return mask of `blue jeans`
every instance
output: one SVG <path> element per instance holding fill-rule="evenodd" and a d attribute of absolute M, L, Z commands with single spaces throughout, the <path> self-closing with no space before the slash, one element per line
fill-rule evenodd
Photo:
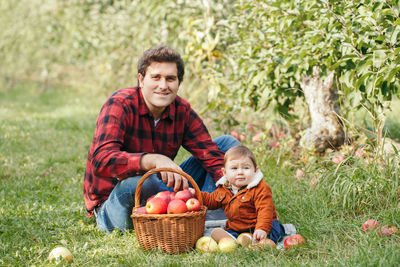
<path fill-rule="evenodd" d="M 276 243 L 280 241 L 281 241 L 285 234 L 285 231 L 283 227 L 279 222 L 278 220 L 273 220 L 272 225 L 272 227 L 270 233 L 266 237 L 272 240 Z M 228 232 L 236 238 L 238 237 L 240 233 L 232 230 L 225 230 Z"/>
<path fill-rule="evenodd" d="M 134 202 L 134 198 L 137 184 L 141 176 L 133 176 L 120 181 L 115 187 L 108 198 L 95 212 L 98 227 L 103 231 L 108 232 L 112 232 L 115 228 L 124 231 L 133 228 L 132 220 L 130 216 L 135 203 Z M 211 192 L 215 190 L 216 188 L 214 179 L 210 175 L 192 155 L 180 165 L 183 171 L 190 175 L 195 181 L 201 190 L 202 191 Z M 143 183 L 140 198 L 141 203 L 145 203 L 146 199 L 158 192 L 167 190 L 172 191 L 173 189 L 167 187 L 165 183 L 155 175 L 152 175 Z M 223 135 L 214 140 L 220 150 L 225 152 L 230 148 L 241 143 L 230 135 Z"/>

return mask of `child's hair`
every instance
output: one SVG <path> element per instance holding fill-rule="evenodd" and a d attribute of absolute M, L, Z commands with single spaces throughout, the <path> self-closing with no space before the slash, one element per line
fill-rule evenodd
<path fill-rule="evenodd" d="M 233 158 L 242 157 L 248 157 L 252 162 L 255 168 L 257 168 L 257 165 L 255 157 L 252 151 L 247 147 L 243 145 L 239 145 L 229 149 L 225 154 L 224 161 L 224 166 L 226 166 L 226 163 Z"/>

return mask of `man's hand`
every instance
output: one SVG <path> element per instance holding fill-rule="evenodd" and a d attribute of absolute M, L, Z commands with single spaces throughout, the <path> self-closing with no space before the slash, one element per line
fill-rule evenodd
<path fill-rule="evenodd" d="M 258 241 L 259 241 L 266 238 L 267 236 L 267 235 L 266 231 L 260 229 L 256 229 L 258 230 L 255 230 L 253 234 L 253 238 Z"/>
<path fill-rule="evenodd" d="M 145 170 L 149 170 L 155 168 L 170 168 L 177 169 L 181 171 L 183 170 L 179 166 L 168 157 L 161 154 L 150 154 L 150 153 L 142 156 L 140 164 L 141 165 L 141 169 Z M 161 176 L 163 182 L 167 184 L 168 187 L 174 186 L 173 190 L 176 192 L 177 191 L 188 188 L 188 182 L 186 178 L 176 173 L 170 172 L 160 172 Z"/>

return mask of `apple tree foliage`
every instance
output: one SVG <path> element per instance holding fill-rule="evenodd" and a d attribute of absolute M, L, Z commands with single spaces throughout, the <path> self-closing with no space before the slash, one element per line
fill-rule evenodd
<path fill-rule="evenodd" d="M 211 107 L 217 109 L 228 118 L 234 118 L 225 115 L 238 113 L 242 107 L 251 107 L 259 111 L 267 109 L 276 111 L 288 118 L 294 118 L 296 112 L 293 108 L 296 98 L 303 97 L 301 86 L 304 76 L 311 76 L 314 65 L 319 67 L 321 78 L 334 71 L 335 76 L 334 86 L 338 93 L 344 114 L 364 106 L 375 119 L 384 114 L 393 96 L 399 95 L 400 81 L 400 0 L 374 1 L 366 0 L 352 1 L 286 0 L 272 1 L 241 0 L 234 3 L 233 12 L 226 18 L 215 21 L 212 34 L 218 39 L 212 51 L 202 55 L 207 57 L 202 66 L 204 76 L 212 83 L 208 95 Z"/>

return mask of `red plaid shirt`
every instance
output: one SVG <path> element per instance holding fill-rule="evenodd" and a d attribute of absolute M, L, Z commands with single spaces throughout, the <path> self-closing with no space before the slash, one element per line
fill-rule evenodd
<path fill-rule="evenodd" d="M 217 181 L 222 176 L 223 158 L 224 154 L 212 140 L 206 128 L 201 119 L 190 106 L 188 102 L 178 96 L 166 109 L 163 113 L 158 124 L 154 127 L 154 121 L 144 101 L 140 88 L 134 87 L 119 90 L 112 95 L 103 106 L 98 117 L 94 137 L 89 151 L 83 184 L 85 205 L 90 218 L 93 214 L 94 208 L 100 206 L 108 197 L 119 180 L 145 173 L 140 168 L 140 158 L 145 153 L 156 153 L 165 155 L 173 160 L 181 146 L 188 150 Z"/>

